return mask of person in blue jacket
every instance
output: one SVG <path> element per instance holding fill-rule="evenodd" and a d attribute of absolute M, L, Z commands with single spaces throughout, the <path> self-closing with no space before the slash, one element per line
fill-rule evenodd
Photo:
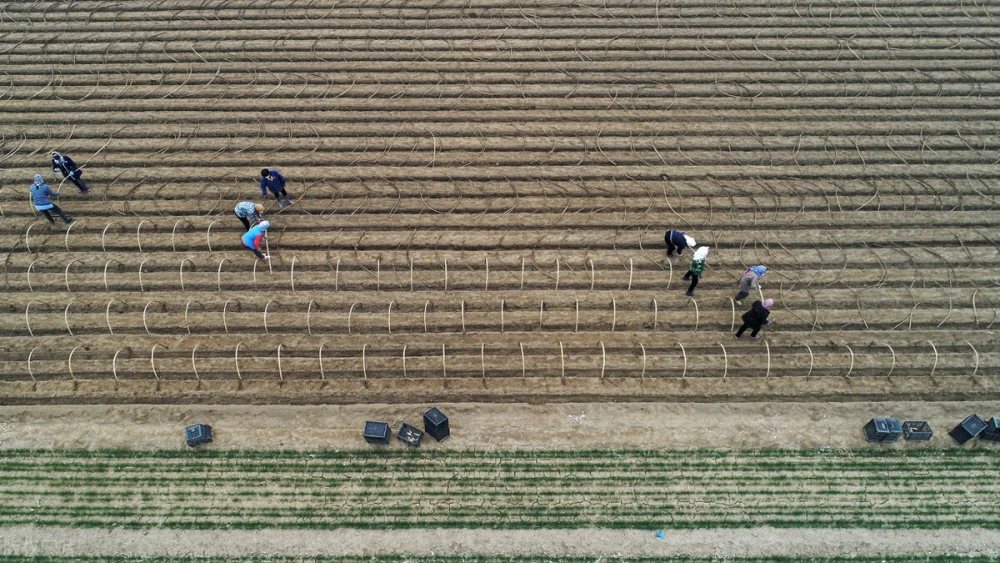
<path fill-rule="evenodd" d="M 289 197 L 285 188 L 287 182 L 285 177 L 279 173 L 276 169 L 269 169 L 265 168 L 261 170 L 261 180 L 260 185 L 263 197 L 266 199 L 268 190 L 272 192 L 279 205 L 279 208 L 283 208 L 285 204 L 281 201 L 283 197 L 289 206 L 295 203 Z"/>
<path fill-rule="evenodd" d="M 30 189 L 35 209 L 41 212 L 52 225 L 56 222 L 51 212 L 55 212 L 67 225 L 75 220 L 66 216 L 62 210 L 52 202 L 50 198 L 58 196 L 60 192 L 53 192 L 50 187 L 46 184 L 42 175 L 36 174 L 34 177 L 34 182 Z"/>
<path fill-rule="evenodd" d="M 256 255 L 258 259 L 267 261 L 269 257 L 264 255 L 260 250 L 267 236 L 267 231 L 270 226 L 269 221 L 263 221 L 248 230 L 242 237 L 243 244 Z"/>
<path fill-rule="evenodd" d="M 679 257 L 686 248 L 690 247 L 693 249 L 696 245 L 696 240 L 681 231 L 671 230 L 665 234 L 665 240 L 667 247 L 667 257 L 673 257 L 675 250 Z"/>
<path fill-rule="evenodd" d="M 53 172 L 61 173 L 64 178 L 69 179 L 78 188 L 81 195 L 93 192 L 82 179 L 82 171 L 69 156 L 60 153 L 56 151 L 51 152 Z"/>

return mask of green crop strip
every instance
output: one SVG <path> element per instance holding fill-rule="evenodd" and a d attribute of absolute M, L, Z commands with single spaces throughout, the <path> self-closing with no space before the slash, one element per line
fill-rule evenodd
<path fill-rule="evenodd" d="M 1000 489 L 989 486 L 1000 466 L 1000 453 L 957 450 L 821 451 L 554 451 L 454 452 L 446 450 L 326 452 L 264 451 L 7 451 L 0 463 L 0 525 L 31 524 L 45 526 L 200 529 L 401 529 L 414 528 L 563 529 L 591 527 L 656 529 L 731 528 L 770 526 L 786 528 L 1000 528 Z"/>

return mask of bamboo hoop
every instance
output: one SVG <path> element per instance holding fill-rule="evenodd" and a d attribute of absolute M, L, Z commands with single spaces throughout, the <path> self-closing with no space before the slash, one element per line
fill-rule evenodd
<path fill-rule="evenodd" d="M 224 305 L 222 319 L 223 317 L 224 328 L 227 335 L 231 334 L 230 333 L 228 328 L 227 317 L 227 312 L 228 306 L 232 299 L 227 299 Z"/>
<path fill-rule="evenodd" d="M 981 288 L 977 288 L 974 292 L 972 298 L 972 306 L 974 314 L 975 323 L 977 327 L 980 325 L 978 317 L 978 311 L 976 307 L 976 297 Z"/>
<path fill-rule="evenodd" d="M 769 344 L 766 339 L 764 342 L 766 350 L 767 358 L 767 367 L 765 375 L 765 378 L 768 378 L 770 373 L 771 367 L 771 353 Z"/>
<path fill-rule="evenodd" d="M 221 284 L 221 274 L 223 266 L 227 259 L 224 258 L 220 260 L 219 265 L 217 271 L 217 288 L 218 292 L 222 293 Z M 256 288 L 256 276 L 254 271 L 254 282 Z M 256 269 L 256 261 L 253 268 Z"/>
<path fill-rule="evenodd" d="M 236 370 L 238 376 L 238 380 L 242 382 L 242 377 L 239 362 L 239 358 L 238 354 L 240 346 L 246 346 L 240 341 L 235 348 L 234 354 Z"/>
<path fill-rule="evenodd" d="M 602 358 L 602 362 L 600 374 L 600 379 L 604 379 L 606 367 L 606 350 L 603 341 L 598 341 L 601 348 Z"/>
<path fill-rule="evenodd" d="M 975 355 L 975 359 L 976 363 L 973 372 L 970 377 L 974 377 L 977 373 L 980 362 L 980 356 L 978 351 L 970 342 L 966 341 L 964 342 L 971 347 Z"/>
<path fill-rule="evenodd" d="M 633 263 L 633 259 L 629 257 L 629 280 L 628 284 L 627 291 L 631 291 L 631 287 L 633 279 L 633 270 L 634 272 Z"/>
<path fill-rule="evenodd" d="M 269 308 L 272 303 L 277 303 L 273 300 L 269 300 L 265 306 L 263 317 L 263 322 L 265 330 L 265 335 L 269 334 L 269 330 L 267 322 L 267 316 Z"/>
<path fill-rule="evenodd" d="M 387 322 L 388 334 L 391 335 L 391 313 L 393 305 L 396 304 L 396 300 L 392 299 L 388 306 L 387 318 Z"/>
<path fill-rule="evenodd" d="M 271 254 L 269 250 L 269 240 L 265 231 L 264 238 L 265 249 L 267 256 L 267 263 L 270 275 L 273 275 L 273 267 L 271 258 Z"/>
<path fill-rule="evenodd" d="M 102 232 L 101 241 L 102 251 L 107 253 L 105 242 L 106 234 L 108 229 L 112 226 L 119 224 L 113 221 L 106 225 Z"/>
<path fill-rule="evenodd" d="M 362 352 L 362 359 L 363 375 L 364 381 L 368 379 L 367 375 L 366 356 L 366 352 L 368 345 L 367 343 L 363 345 Z"/>
<path fill-rule="evenodd" d="M 311 324 L 310 320 L 312 307 L 315 305 L 315 301 L 311 300 L 310 301 L 307 307 L 307 314 L 306 318 L 307 326 L 307 334 L 311 336 L 312 335 L 311 328 Z"/>
<path fill-rule="evenodd" d="M 185 219 L 181 219 L 176 221 L 174 226 L 172 230 L 171 240 L 172 250 L 176 253 L 176 246 L 175 241 L 177 228 L 181 223 L 185 223 L 189 226 L 194 226 L 191 222 Z"/>
<path fill-rule="evenodd" d="M 25 316 L 26 326 L 29 333 L 29 336 L 34 337 L 33 331 L 30 326 L 29 313 L 30 306 L 36 302 L 28 300 L 30 301 L 26 305 L 25 312 Z"/>
<path fill-rule="evenodd" d="M 555 291 L 558 291 L 560 279 L 560 261 L 558 257 L 556 259 L 556 268 L 555 287 Z"/>
<path fill-rule="evenodd" d="M 80 221 L 73 221 L 68 227 L 64 239 L 64 246 L 67 252 L 71 251 L 69 247 L 69 237 L 72 230 Z"/>
<path fill-rule="evenodd" d="M 120 347 L 116 352 L 113 358 L 112 366 L 113 370 L 113 375 L 116 381 L 120 381 L 117 372 L 117 366 L 116 366 L 118 355 L 125 349 Z M 155 368 L 154 373 L 155 375 Z"/>
<path fill-rule="evenodd" d="M 430 300 L 429 300 L 425 302 L 425 306 L 423 312 L 423 318 L 424 332 L 426 333 L 428 332 L 427 323 L 427 317 L 428 307 L 432 304 Z"/>
<path fill-rule="evenodd" d="M 137 235 L 137 244 L 139 252 L 142 253 L 143 251 L 141 244 L 141 228 L 144 223 L 148 221 L 145 220 L 141 220 L 137 227 L 136 233 Z"/>
<path fill-rule="evenodd" d="M 179 275 L 181 287 L 182 291 L 185 291 L 185 287 L 183 275 L 184 273 L 184 267 L 185 263 L 189 263 L 193 266 L 196 266 L 190 259 L 184 258 L 180 264 L 179 269 Z"/>
<path fill-rule="evenodd" d="M 209 252 L 213 252 L 211 245 L 211 228 L 220 220 L 213 220 L 208 227 L 206 233 L 207 244 Z"/>
<path fill-rule="evenodd" d="M 640 343 L 640 346 L 642 354 L 642 364 L 641 381 L 644 381 L 646 370 L 647 358 L 646 351 L 644 345 Z"/>
<path fill-rule="evenodd" d="M 150 305 L 154 303 L 158 303 L 163 304 L 162 302 L 155 300 L 150 300 L 146 305 L 143 310 L 142 317 L 143 324 L 148 336 L 152 333 L 149 331 L 147 323 L 147 311 Z"/>
<path fill-rule="evenodd" d="M 896 356 L 894 350 L 887 342 L 882 345 L 886 347 L 890 350 L 892 363 L 889 371 L 886 376 L 887 378 L 891 376 L 896 364 Z"/>
<path fill-rule="evenodd" d="M 407 377 L 406 366 L 406 351 L 407 347 L 405 344 L 402 351 L 402 361 L 403 373 L 405 379 Z"/>
<path fill-rule="evenodd" d="M 814 366 L 814 356 L 813 352 L 811 348 L 808 344 L 802 343 L 807 349 L 809 353 L 810 357 L 810 366 L 806 376 L 808 378 L 811 374 L 813 370 Z"/>
<path fill-rule="evenodd" d="M 672 264 L 669 259 L 666 262 L 668 266 L 668 280 L 667 285 L 665 289 L 665 291 L 669 291 L 672 280 L 673 272 L 672 268 Z"/>
<path fill-rule="evenodd" d="M 466 333 L 465 310 L 465 302 L 463 299 L 461 302 L 461 320 L 462 334 Z"/>
<path fill-rule="evenodd" d="M 66 306 L 64 313 L 64 323 L 67 330 L 70 336 L 73 336 L 73 334 L 68 321 L 68 316 L 69 310 L 71 306 L 75 301 L 73 298 Z"/>
<path fill-rule="evenodd" d="M 934 354 L 935 360 L 929 377 L 933 377 L 937 367 L 939 359 L 939 355 L 935 345 L 930 341 L 926 341 L 932 348 Z"/>
<path fill-rule="evenodd" d="M 353 311 L 358 302 L 354 302 L 349 310 L 347 326 L 349 336 L 351 333 L 351 324 Z"/>
<path fill-rule="evenodd" d="M 141 292 L 144 292 L 144 286 L 142 278 L 143 267 L 145 263 L 148 259 L 144 259 L 140 264 L 138 268 L 138 276 L 140 288 Z"/>
<path fill-rule="evenodd" d="M 700 314 L 697 302 L 693 297 L 689 297 L 690 300 L 694 305 L 696 313 L 696 324 L 694 330 L 696 333 L 700 325 Z"/>
<path fill-rule="evenodd" d="M 446 345 L 442 343 L 442 360 L 443 378 L 447 380 L 446 365 Z"/>
<path fill-rule="evenodd" d="M 522 371 L 522 379 L 526 379 L 526 366 L 524 350 L 523 343 L 519 343 L 520 351 L 521 355 Z"/>
<path fill-rule="evenodd" d="M 539 318 L 539 322 L 538 329 L 540 332 L 542 330 L 543 322 L 544 300 L 540 300 Z"/>
<path fill-rule="evenodd" d="M 34 375 L 33 376 L 33 371 L 31 367 L 31 359 L 36 350 L 42 346 L 39 346 L 32 349 L 29 354 L 27 361 L 27 365 L 30 376 L 33 382 L 38 383 Z"/>
<path fill-rule="evenodd" d="M 853 370 L 854 365 L 855 361 L 855 355 L 853 351 L 850 346 L 845 344 L 844 346 L 847 348 L 850 354 L 850 359 L 851 359 L 848 371 L 844 377 L 849 377 Z"/>
<path fill-rule="evenodd" d="M 35 226 L 36 222 L 32 222 L 27 228 L 25 234 L 25 242 L 27 251 L 29 254 L 33 252 L 30 247 L 30 233 L 31 229 Z"/>
<path fill-rule="evenodd" d="M 29 292 L 33 293 L 33 289 L 30 278 L 31 273 L 32 269 L 36 262 L 42 261 L 41 259 L 34 259 L 29 265 L 26 271 L 26 277 L 27 283 L 29 290 Z M 43 263 L 48 263 L 46 262 L 43 261 Z"/>
<path fill-rule="evenodd" d="M 658 320 L 658 305 L 657 301 L 654 297 L 652 301 L 654 312 L 654 317 L 653 332 L 657 332 Z"/>
<path fill-rule="evenodd" d="M 727 379 L 728 369 L 728 355 L 726 349 L 722 343 L 718 343 L 723 352 L 724 358 L 724 370 L 723 379 Z"/>
<path fill-rule="evenodd" d="M 196 377 L 196 380 L 201 381 L 196 366 L 196 352 L 199 345 L 196 344 L 192 350 L 191 360 L 192 362 L 192 369 Z"/>
<path fill-rule="evenodd" d="M 155 351 L 158 345 L 154 344 L 151 350 L 151 354 L 150 361 L 152 370 L 154 374 L 154 378 L 159 381 L 160 379 L 157 372 L 155 365 Z"/>
<path fill-rule="evenodd" d="M 318 355 L 319 359 L 319 364 L 321 375 L 321 380 L 325 380 L 325 375 L 323 361 L 323 354 L 322 354 L 325 344 L 321 344 Z"/>
<path fill-rule="evenodd" d="M 559 341 L 560 354 L 561 366 L 561 377 L 564 381 L 566 377 L 565 374 L 565 361 L 563 341 Z"/>
<path fill-rule="evenodd" d="M 73 381 L 77 381 L 72 366 L 72 360 L 73 356 L 78 349 L 83 346 L 75 346 L 71 351 L 69 355 L 68 362 L 68 370 L 70 374 Z"/>
<path fill-rule="evenodd" d="M 67 289 L 67 292 L 72 293 L 69 283 L 68 278 L 70 268 L 73 264 L 78 262 L 83 263 L 77 259 L 72 259 L 67 265 L 64 271 L 64 279 L 65 285 Z"/>
<path fill-rule="evenodd" d="M 110 308 L 112 304 L 116 301 L 123 304 L 127 306 L 127 304 L 121 300 L 115 297 L 111 298 L 106 307 L 106 321 L 109 331 L 110 335 L 114 335 L 113 329 L 110 320 Z"/>
<path fill-rule="evenodd" d="M 733 298 L 729 298 L 731 305 L 732 314 L 731 327 L 730 332 L 734 331 L 735 329 L 735 303 Z"/>
<path fill-rule="evenodd" d="M 257 279 L 256 271 L 259 264 L 259 260 L 255 260 L 252 267 L 252 280 L 254 287 L 255 292 L 258 290 Z M 221 290 L 221 282 L 220 284 L 220 292 Z"/>
<path fill-rule="evenodd" d="M 686 356 L 686 351 L 682 343 L 678 342 L 678 344 L 682 350 L 683 360 L 683 364 L 682 379 L 686 377 L 686 373 L 688 365 L 687 354 Z"/>
<path fill-rule="evenodd" d="M 294 271 L 295 265 L 297 260 L 297 256 L 293 256 L 291 263 L 290 275 L 291 289 L 292 292 L 295 292 Z"/>
<path fill-rule="evenodd" d="M 341 260 L 342 259 L 338 257 L 336 265 L 335 274 L 335 292 L 339 292 L 339 271 Z M 412 275 L 411 276 L 411 292 L 412 290 Z M 412 269 L 410 273 L 412 274 Z M 412 261 L 411 264 L 412 266 Z"/>
<path fill-rule="evenodd" d="M 108 281 L 108 268 L 111 262 L 115 262 L 116 264 L 121 265 L 121 262 L 111 259 L 106 262 L 104 269 L 104 274 L 103 278 L 106 292 L 110 292 Z"/>
<path fill-rule="evenodd" d="M 592 259 L 588 259 L 588 263 L 590 267 L 590 271 L 591 283 L 590 291 L 594 292 L 595 285 L 596 273 L 594 265 Z"/>
<path fill-rule="evenodd" d="M 190 325 L 189 320 L 189 312 L 190 304 L 196 300 L 191 299 L 186 303 L 185 308 L 184 314 L 185 326 L 188 334 L 191 335 Z"/>
<path fill-rule="evenodd" d="M 617 317 L 617 312 L 616 301 L 613 297 L 612 301 L 613 315 L 611 327 L 611 332 L 615 332 Z"/>
<path fill-rule="evenodd" d="M 279 375 L 279 380 L 284 381 L 282 368 L 281 355 L 282 344 L 279 344 L 277 350 L 277 359 Z"/>

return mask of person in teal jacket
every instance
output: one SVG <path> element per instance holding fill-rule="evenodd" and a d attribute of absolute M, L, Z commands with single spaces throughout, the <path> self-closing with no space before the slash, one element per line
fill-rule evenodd
<path fill-rule="evenodd" d="M 270 226 L 269 221 L 263 221 L 248 230 L 242 237 L 243 244 L 256 255 L 258 259 L 267 261 L 269 257 L 264 255 L 261 249 L 267 236 L 267 232 Z"/>
<path fill-rule="evenodd" d="M 692 297 L 695 295 L 695 289 L 701 277 L 706 265 L 706 262 L 709 251 L 709 247 L 705 246 L 701 246 L 695 252 L 689 270 L 683 277 L 684 280 L 691 280 L 691 283 L 685 295 Z"/>

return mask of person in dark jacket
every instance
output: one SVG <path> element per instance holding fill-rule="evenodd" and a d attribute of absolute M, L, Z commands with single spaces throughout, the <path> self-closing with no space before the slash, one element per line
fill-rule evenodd
<path fill-rule="evenodd" d="M 260 185 L 263 197 L 266 199 L 268 190 L 272 192 L 279 205 L 280 209 L 286 204 L 282 202 L 282 197 L 291 206 L 294 202 L 289 197 L 285 188 L 287 182 L 284 176 L 279 173 L 276 169 L 269 169 L 265 168 L 261 170 L 261 180 Z"/>
<path fill-rule="evenodd" d="M 267 232 L 270 225 L 269 221 L 263 221 L 247 231 L 242 237 L 243 244 L 256 255 L 258 259 L 267 261 L 269 257 L 264 255 L 261 249 L 267 236 Z"/>
<path fill-rule="evenodd" d="M 74 219 L 66 216 L 64 212 L 56 205 L 49 198 L 58 196 L 60 192 L 53 192 L 50 187 L 46 184 L 42 175 L 36 174 L 34 177 L 34 182 L 30 189 L 31 189 L 32 200 L 36 210 L 40 211 L 52 225 L 56 222 L 52 214 L 54 211 L 67 224 L 71 223 Z"/>
<path fill-rule="evenodd" d="M 696 241 L 685 233 L 674 230 L 670 230 L 665 235 L 665 240 L 667 247 L 667 257 L 673 257 L 675 250 L 679 257 L 687 247 L 691 247 L 692 249 L 696 246 Z"/>
<path fill-rule="evenodd" d="M 51 152 L 53 172 L 61 173 L 64 178 L 70 180 L 78 188 L 81 195 L 93 192 L 82 179 L 82 171 L 69 156 L 60 153 L 56 151 Z"/>
<path fill-rule="evenodd" d="M 767 270 L 766 266 L 758 265 L 748 268 L 741 277 L 738 283 L 738 292 L 734 299 L 736 305 L 743 305 L 742 301 L 748 296 L 750 291 L 759 288 L 759 280 L 765 276 Z"/>
<path fill-rule="evenodd" d="M 773 303 L 773 299 L 767 299 L 762 302 L 759 300 L 753 302 L 751 309 L 742 315 L 743 324 L 736 333 L 735 338 L 739 339 L 748 328 L 752 329 L 750 338 L 755 339 L 760 339 L 759 332 L 764 324 L 770 324 L 768 317 Z"/>

